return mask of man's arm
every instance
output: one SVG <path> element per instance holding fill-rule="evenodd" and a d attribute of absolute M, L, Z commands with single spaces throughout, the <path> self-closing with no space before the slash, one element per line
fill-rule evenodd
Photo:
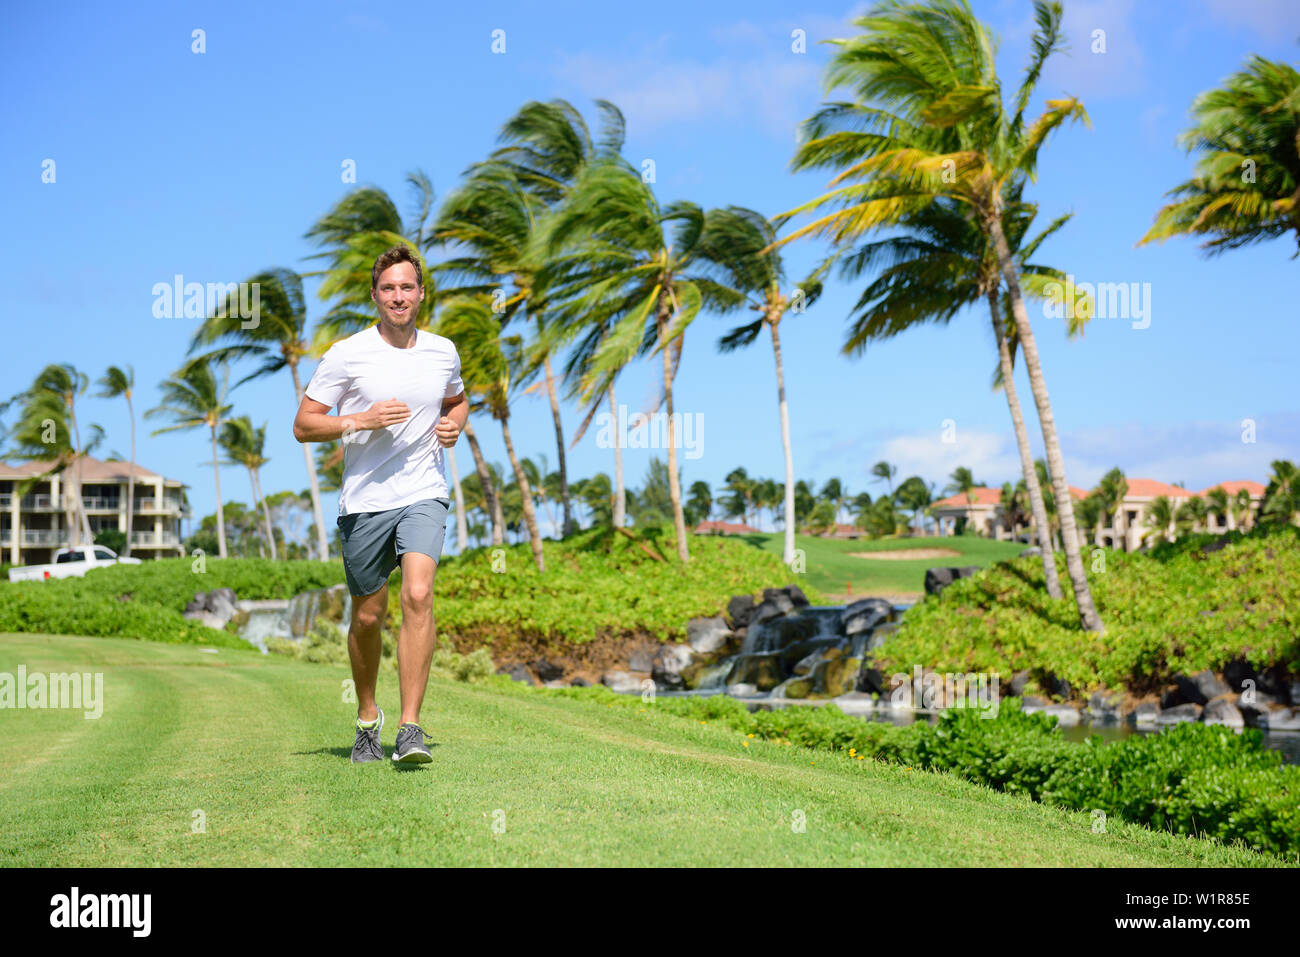
<path fill-rule="evenodd" d="M 406 404 L 395 399 L 377 402 L 364 412 L 346 415 L 334 416 L 328 414 L 331 407 L 304 395 L 293 424 L 293 435 L 299 443 L 332 441 L 350 432 L 383 428 L 405 421 L 411 415 Z"/>
<path fill-rule="evenodd" d="M 455 445 L 461 432 L 465 426 L 469 411 L 468 403 L 463 392 L 456 396 L 444 399 L 439 420 L 435 427 L 435 433 L 440 444 L 444 447 L 450 447 Z"/>

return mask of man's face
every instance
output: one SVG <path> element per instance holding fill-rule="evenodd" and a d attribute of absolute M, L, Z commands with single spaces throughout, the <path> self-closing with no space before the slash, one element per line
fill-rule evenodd
<path fill-rule="evenodd" d="M 414 266 L 407 262 L 399 262 L 380 273 L 377 285 L 372 291 L 372 298 L 376 304 L 382 320 L 399 327 L 406 327 L 414 323 L 420 304 L 424 297 L 424 289 L 418 284 Z"/>

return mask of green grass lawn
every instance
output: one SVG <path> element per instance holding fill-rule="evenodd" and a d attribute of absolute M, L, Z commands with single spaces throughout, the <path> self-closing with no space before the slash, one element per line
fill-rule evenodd
<path fill-rule="evenodd" d="M 1110 820 L 1105 834 L 1092 834 L 1090 817 L 989 790 L 956 778 L 746 738 L 716 723 L 694 723 L 654 708 L 628 709 L 491 684 L 431 683 L 423 717 L 435 740 L 433 764 L 413 770 L 348 763 L 355 706 L 341 700 L 347 669 L 249 653 L 118 639 L 0 634 L 0 671 L 103 672 L 105 700 L 102 718 L 87 721 L 80 711 L 5 710 L 0 765 L 0 863 L 12 866 L 483 865 L 1241 866 L 1280 863 L 1274 858 Z M 398 717 L 395 676 L 380 674 L 380 702 L 390 713 L 383 744 L 391 752 Z M 207 829 L 194 834 L 195 811 L 203 813 Z"/>
<path fill-rule="evenodd" d="M 826 594 L 829 600 L 840 601 L 850 594 L 854 597 L 889 594 L 896 595 L 923 595 L 925 569 L 939 566 L 990 565 L 997 561 L 1018 556 L 1027 546 L 1021 543 L 999 541 L 973 536 L 871 540 L 845 540 L 796 535 L 796 548 L 803 549 L 806 557 L 806 580 Z M 912 560 L 870 560 L 856 557 L 851 553 L 941 548 L 959 552 L 961 556 Z M 746 540 L 778 555 L 782 552 L 784 538 L 782 532 L 743 536 Z"/>

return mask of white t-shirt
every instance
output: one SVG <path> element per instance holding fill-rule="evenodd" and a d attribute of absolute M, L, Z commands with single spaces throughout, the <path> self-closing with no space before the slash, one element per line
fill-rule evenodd
<path fill-rule="evenodd" d="M 346 415 L 366 411 L 376 402 L 395 398 L 407 404 L 412 415 L 403 423 L 374 430 L 359 430 L 344 436 L 344 471 L 339 503 L 339 515 L 396 509 L 428 498 L 449 497 L 443 452 L 433 430 L 441 414 L 442 401 L 463 393 L 459 355 L 450 339 L 418 329 L 414 346 L 408 349 L 394 348 L 380 336 L 378 324 L 332 345 L 323 357 L 305 390 L 307 396 Z"/>

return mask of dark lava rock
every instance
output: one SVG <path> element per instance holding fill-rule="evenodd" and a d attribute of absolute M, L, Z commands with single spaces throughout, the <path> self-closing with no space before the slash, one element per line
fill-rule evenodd
<path fill-rule="evenodd" d="M 1228 546 L 1231 542 L 1231 535 L 1224 535 L 1204 544 L 1200 548 L 1201 554 L 1207 554 L 1219 551 Z"/>
<path fill-rule="evenodd" d="M 652 660 L 651 675 L 656 684 L 671 689 L 679 689 L 686 685 L 681 673 L 691 663 L 693 656 L 689 646 L 677 644 L 664 644 Z"/>
<path fill-rule="evenodd" d="M 1209 670 L 1205 670 L 1193 676 L 1177 675 L 1175 680 L 1185 701 L 1201 705 L 1206 704 L 1209 700 L 1228 693 L 1232 690 Z"/>
<path fill-rule="evenodd" d="M 540 658 L 532 663 L 532 667 L 537 676 L 544 682 L 560 680 L 563 676 L 564 670 L 562 666 L 555 664 L 544 658 Z"/>
<path fill-rule="evenodd" d="M 727 615 L 734 630 L 745 627 L 751 620 L 756 607 L 755 599 L 749 595 L 741 595 L 730 598 L 727 608 Z"/>
<path fill-rule="evenodd" d="M 1202 714 L 1202 705 L 1195 703 L 1186 703 L 1162 710 L 1161 714 L 1156 717 L 1156 724 L 1161 726 L 1187 722 L 1199 722 Z"/>
<path fill-rule="evenodd" d="M 503 666 L 497 669 L 497 674 L 504 674 L 515 680 L 535 686 L 539 683 L 526 666 L 520 663 L 516 663 L 508 666 Z"/>
<path fill-rule="evenodd" d="M 793 584 L 786 586 L 783 590 L 796 608 L 810 606 L 810 602 L 806 596 L 797 585 Z"/>
<path fill-rule="evenodd" d="M 1152 702 L 1142 702 L 1126 715 L 1128 725 L 1139 727 L 1149 727 L 1155 724 L 1161 712 L 1160 707 Z"/>
<path fill-rule="evenodd" d="M 1214 698 L 1206 704 L 1203 713 L 1203 722 L 1208 725 L 1222 725 L 1235 728 L 1244 727 L 1245 723 L 1242 712 L 1238 709 L 1235 703 L 1236 695 L 1229 693 L 1223 696 Z"/>
<path fill-rule="evenodd" d="M 694 618 L 687 623 L 688 643 L 693 651 L 703 654 L 710 654 L 718 651 L 726 645 L 733 634 L 722 617 Z"/>
<path fill-rule="evenodd" d="M 867 598 L 851 603 L 841 613 L 840 626 L 845 635 L 852 635 L 871 630 L 881 624 L 892 619 L 894 612 L 893 604 L 881 598 Z"/>
<path fill-rule="evenodd" d="M 924 581 L 924 587 L 927 595 L 939 594 L 946 587 L 958 579 L 971 577 L 982 569 L 978 566 L 965 566 L 961 567 L 943 567 L 927 569 Z"/>
<path fill-rule="evenodd" d="M 1028 670 L 1022 670 L 1015 673 L 1008 684 L 1008 695 L 1016 697 L 1021 697 L 1031 677 L 1031 672 Z"/>

